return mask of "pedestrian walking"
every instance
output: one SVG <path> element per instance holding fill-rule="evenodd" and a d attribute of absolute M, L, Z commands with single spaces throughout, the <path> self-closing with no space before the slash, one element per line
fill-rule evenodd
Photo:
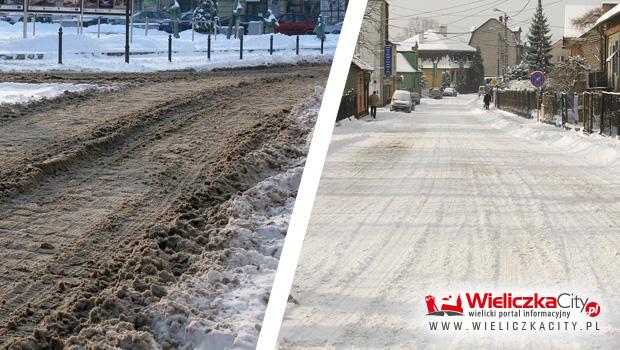
<path fill-rule="evenodd" d="M 483 102 L 484 100 L 484 105 L 486 110 L 489 110 L 489 108 L 491 101 L 492 98 L 490 93 L 487 92 L 484 97 Z"/>
<path fill-rule="evenodd" d="M 373 119 L 376 119 L 376 116 L 377 108 L 379 104 L 379 97 L 377 93 L 377 91 L 373 91 L 373 94 L 370 96 L 369 101 L 371 111 L 371 115 Z"/>

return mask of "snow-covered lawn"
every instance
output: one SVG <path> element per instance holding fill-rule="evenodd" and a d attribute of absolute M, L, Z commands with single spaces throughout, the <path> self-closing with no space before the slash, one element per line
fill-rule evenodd
<path fill-rule="evenodd" d="M 25 83 L 0 83 L 0 104 L 26 103 L 44 98 L 50 98 L 58 96 L 67 91 L 72 92 L 84 91 L 84 90 L 97 88 L 97 85 L 87 84 L 50 83 L 35 84 Z"/>
<path fill-rule="evenodd" d="M 236 39 L 227 40 L 225 35 L 212 36 L 211 47 L 211 61 L 207 60 L 207 35 L 195 33 L 193 42 L 191 30 L 180 32 L 181 39 L 173 39 L 172 47 L 173 53 L 172 62 L 168 62 L 168 33 L 151 29 L 146 37 L 143 29 L 134 28 L 130 49 L 131 53 L 149 53 L 145 55 L 130 55 L 130 64 L 125 64 L 123 55 L 125 42 L 124 26 L 104 24 L 100 27 L 101 37 L 97 38 L 97 25 L 86 27 L 83 35 L 78 35 L 76 28 L 64 27 L 63 42 L 63 65 L 57 65 L 58 43 L 58 24 L 36 23 L 36 35 L 32 37 L 32 24 L 29 25 L 29 35 L 27 39 L 22 38 L 23 26 L 19 23 L 15 25 L 0 21 L 0 54 L 44 54 L 43 60 L 0 60 L 0 71 L 80 70 L 97 71 L 126 71 L 135 72 L 193 68 L 203 70 L 244 66 L 252 66 L 274 64 L 294 64 L 300 62 L 331 62 L 340 35 L 328 35 L 324 44 L 324 55 L 320 54 L 321 41 L 312 35 L 300 36 L 300 55 L 295 54 L 296 37 L 278 34 L 274 35 L 274 54 L 269 56 L 270 35 L 248 35 L 244 37 L 244 56 L 242 61 L 239 57 L 240 41 Z M 107 56 L 110 53 L 122 56 Z"/>
<path fill-rule="evenodd" d="M 620 281 L 617 270 L 620 253 L 620 200 L 620 148 L 617 140 L 584 135 L 502 113 L 483 110 L 477 96 L 466 95 L 434 101 L 424 99 L 412 114 L 395 113 L 380 109 L 376 120 L 343 120 L 335 129 L 291 292 L 299 305 L 288 304 L 279 339 L 280 349 L 340 348 L 355 349 L 615 349 L 620 342 Z M 427 316 L 425 297 L 430 294 L 438 298 L 464 296 L 464 292 L 511 292 L 519 295 L 572 293 L 600 304 L 602 312 L 595 319 L 572 307 L 570 319 L 523 317 L 517 321 L 577 322 L 582 329 L 587 321 L 598 322 L 599 331 L 547 329 L 543 331 L 506 330 L 506 325 L 476 332 L 468 322 L 481 318 Z M 462 321 L 467 331 L 430 331 L 430 321 Z"/>

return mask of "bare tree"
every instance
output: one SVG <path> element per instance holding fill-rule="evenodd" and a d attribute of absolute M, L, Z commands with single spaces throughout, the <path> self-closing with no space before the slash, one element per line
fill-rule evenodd
<path fill-rule="evenodd" d="M 419 17 L 411 17 L 409 21 L 407 29 L 408 33 L 408 37 L 412 37 L 418 33 L 423 32 L 427 30 L 432 29 L 439 27 L 439 22 L 433 18 Z"/>

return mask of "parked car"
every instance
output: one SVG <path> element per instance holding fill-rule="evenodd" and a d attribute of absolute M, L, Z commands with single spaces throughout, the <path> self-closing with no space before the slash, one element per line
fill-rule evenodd
<path fill-rule="evenodd" d="M 338 22 L 338 23 L 331 25 L 327 25 L 325 26 L 326 30 L 325 29 L 326 34 L 340 34 L 342 29 L 343 22 Z"/>
<path fill-rule="evenodd" d="M 459 94 L 458 93 L 455 88 L 447 87 L 443 90 L 443 96 L 448 96 L 455 97 Z"/>
<path fill-rule="evenodd" d="M 429 92 L 429 97 L 433 99 L 442 99 L 442 93 L 440 89 L 436 88 L 431 88 Z"/>
<path fill-rule="evenodd" d="M 414 109 L 414 105 L 410 91 L 402 90 L 396 90 L 393 95 L 391 100 L 390 107 L 390 111 L 403 110 L 409 113 Z"/>
<path fill-rule="evenodd" d="M 248 34 L 248 27 L 250 22 L 261 22 L 263 21 L 263 17 L 256 15 L 241 14 L 239 17 L 239 24 L 242 28 L 243 26 L 244 34 Z M 220 21 L 220 26 L 224 27 L 228 27 L 230 24 L 230 18 L 226 18 L 221 20 Z"/>
<path fill-rule="evenodd" d="M 186 12 L 181 15 L 178 28 L 179 32 L 185 31 L 186 30 L 190 30 L 192 27 L 193 16 L 193 12 Z M 173 33 L 173 21 L 169 19 L 166 19 L 159 23 L 159 30 L 164 31 L 168 33 Z"/>
<path fill-rule="evenodd" d="M 420 93 L 416 92 L 411 92 L 412 100 L 416 105 L 421 103 L 421 98 Z"/>
<path fill-rule="evenodd" d="M 280 16 L 278 20 L 278 25 L 275 29 L 276 33 L 281 33 L 287 35 L 298 35 L 313 34 L 316 26 L 315 22 L 308 16 L 303 14 L 294 14 L 288 13 Z"/>
<path fill-rule="evenodd" d="M 478 95 L 479 97 L 485 94 L 486 92 L 486 87 L 482 85 L 480 85 L 478 91 Z"/>

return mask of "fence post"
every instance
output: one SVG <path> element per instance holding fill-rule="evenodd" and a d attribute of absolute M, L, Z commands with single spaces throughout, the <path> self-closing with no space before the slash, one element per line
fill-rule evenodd
<path fill-rule="evenodd" d="M 273 53 L 273 33 L 270 37 L 270 45 L 269 52 L 271 56 Z"/>
<path fill-rule="evenodd" d="M 168 40 L 168 59 L 170 63 L 172 60 L 172 35 L 169 35 Z"/>
<path fill-rule="evenodd" d="M 62 38 L 63 32 L 62 27 L 60 27 L 58 33 L 58 64 L 62 64 Z"/>
<path fill-rule="evenodd" d="M 321 40 L 321 56 L 324 52 L 324 38 L 322 35 Z"/>
<path fill-rule="evenodd" d="M 192 21 L 192 42 L 194 42 L 195 36 L 195 23 L 196 22 Z"/>
<path fill-rule="evenodd" d="M 299 35 L 297 35 L 296 38 L 296 55 L 299 55 Z"/>
<path fill-rule="evenodd" d="M 240 42 L 240 60 L 244 59 L 243 58 L 243 32 L 241 32 L 239 36 Z"/>
<path fill-rule="evenodd" d="M 149 20 L 149 19 L 147 16 L 145 19 L 145 37 L 148 36 Z"/>
<path fill-rule="evenodd" d="M 207 51 L 208 58 L 210 61 L 211 57 L 211 34 L 208 34 Z"/>
<path fill-rule="evenodd" d="M 35 36 L 36 34 L 36 13 L 35 15 L 34 13 L 33 18 L 32 36 Z"/>
<path fill-rule="evenodd" d="M 99 16 L 97 22 L 97 37 L 100 38 L 100 30 L 101 20 L 101 16 Z"/>

